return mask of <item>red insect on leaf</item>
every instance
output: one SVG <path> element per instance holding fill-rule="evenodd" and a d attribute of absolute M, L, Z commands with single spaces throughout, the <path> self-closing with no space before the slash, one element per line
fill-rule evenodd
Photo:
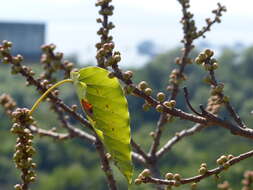
<path fill-rule="evenodd" d="M 91 108 L 93 108 L 92 104 L 91 104 L 87 101 L 83 99 L 82 98 L 81 103 L 83 108 L 86 113 L 91 117 L 92 117 L 93 113 L 93 109 Z"/>

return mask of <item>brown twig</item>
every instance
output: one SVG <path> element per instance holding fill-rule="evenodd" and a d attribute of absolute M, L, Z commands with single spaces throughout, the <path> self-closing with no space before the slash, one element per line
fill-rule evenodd
<path fill-rule="evenodd" d="M 141 145 L 138 145 L 132 138 L 131 140 L 131 144 L 132 146 L 136 151 L 139 155 L 141 155 L 144 161 L 144 163 L 148 162 L 146 161 L 150 159 L 149 158 L 148 156 L 140 146 Z"/>
<path fill-rule="evenodd" d="M 160 143 L 160 138 L 161 138 L 164 126 L 167 122 L 168 117 L 167 114 L 163 113 L 160 117 L 158 122 L 157 125 L 155 133 L 153 142 L 150 149 L 149 154 L 150 155 L 152 159 L 156 159 L 155 156 L 156 158 L 156 153 L 159 147 Z"/>
<path fill-rule="evenodd" d="M 196 115 L 203 116 L 202 114 L 195 110 L 191 104 L 189 99 L 189 95 L 187 87 L 182 88 L 184 89 L 184 96 L 187 104 L 191 111 L 195 113 Z"/>
<path fill-rule="evenodd" d="M 215 13 L 215 17 L 212 21 L 210 18 L 207 18 L 206 21 L 207 25 L 202 28 L 201 30 L 197 31 L 197 35 L 193 38 L 196 39 L 202 36 L 204 37 L 206 36 L 204 36 L 206 32 L 210 31 L 211 28 L 213 24 L 218 23 L 222 22 L 221 21 L 220 17 L 221 17 L 223 12 L 226 12 L 226 7 L 221 5 L 222 4 L 218 3 L 218 8 L 212 11 L 213 13 L 214 15 Z"/>
<path fill-rule="evenodd" d="M 187 184 L 195 182 L 198 182 L 212 175 L 216 175 L 222 172 L 223 171 L 229 169 L 227 168 L 246 159 L 253 156 L 253 151 L 250 151 L 245 153 L 231 159 L 226 162 L 226 166 L 220 166 L 216 168 L 209 170 L 207 170 L 205 174 L 192 177 L 188 178 L 183 178 L 178 181 L 180 185 L 181 184 Z M 145 177 L 147 178 L 143 179 L 143 183 L 164 184 L 162 185 L 175 185 L 175 180 L 171 180 L 161 179 L 150 177 Z"/>
<path fill-rule="evenodd" d="M 238 125 L 242 128 L 246 128 L 246 126 L 245 124 L 240 117 L 236 112 L 232 105 L 231 104 L 229 100 L 224 100 L 226 101 L 223 101 L 225 105 L 225 106 L 228 111 L 230 115 Z M 209 72 L 210 77 L 211 81 L 210 81 L 213 86 L 213 88 L 218 88 L 219 84 L 220 85 L 222 85 L 222 89 L 223 88 L 223 84 L 220 84 L 217 81 L 215 74 L 214 69 L 210 69 Z M 217 92 L 217 95 L 221 97 L 221 99 L 224 99 L 225 96 L 223 92 L 222 91 L 223 89 L 221 91 Z M 212 67 L 213 63 L 210 59 L 209 59 L 207 59 L 205 63 L 211 65 Z"/>
<path fill-rule="evenodd" d="M 53 139 L 62 140 L 70 139 L 74 137 L 74 136 L 68 133 L 59 133 L 52 130 L 47 130 L 36 127 L 38 126 L 31 125 L 27 127 L 31 130 L 32 133 L 37 134 L 42 137 L 46 136 L 48 137 L 52 137 Z"/>
<path fill-rule="evenodd" d="M 188 129 L 185 129 L 180 132 L 177 132 L 175 136 L 173 137 L 168 141 L 167 142 L 161 149 L 156 152 L 156 157 L 159 158 L 161 157 L 172 148 L 173 145 L 178 142 L 182 139 L 187 136 L 190 136 L 196 133 L 197 132 L 201 131 L 201 130 L 206 127 L 203 125 L 198 124 L 194 125 L 192 128 Z"/>
<path fill-rule="evenodd" d="M 113 176 L 113 174 L 108 160 L 105 153 L 104 147 L 102 143 L 99 139 L 100 138 L 96 137 L 95 146 L 101 160 L 101 165 L 102 165 L 101 167 L 105 174 L 107 179 L 108 185 L 110 190 L 117 190 L 116 182 Z"/>

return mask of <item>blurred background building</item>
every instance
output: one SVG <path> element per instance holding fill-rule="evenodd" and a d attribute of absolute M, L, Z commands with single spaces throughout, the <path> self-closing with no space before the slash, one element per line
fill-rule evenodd
<path fill-rule="evenodd" d="M 10 41 L 14 44 L 12 50 L 13 54 L 19 54 L 23 55 L 26 61 L 29 62 L 35 61 L 39 59 L 41 53 L 40 46 L 45 43 L 45 31 L 46 25 L 43 23 L 34 23 L 12 22 L 1 22 L 0 20 L 0 41 L 6 40 Z"/>

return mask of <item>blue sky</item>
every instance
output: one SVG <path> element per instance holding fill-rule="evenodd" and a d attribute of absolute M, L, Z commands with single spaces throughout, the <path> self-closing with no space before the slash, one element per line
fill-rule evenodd
<path fill-rule="evenodd" d="M 94 44 L 99 40 L 95 34 L 98 27 L 95 21 L 98 15 L 97 9 L 94 5 L 95 1 L 86 0 L 9 0 L 1 3 L 0 20 L 23 21 L 38 21 L 47 23 L 47 42 L 52 42 L 57 45 L 59 51 L 63 51 L 68 54 L 76 54 L 80 57 L 82 61 L 90 61 L 94 60 L 95 52 Z M 114 0 L 115 9 L 115 13 L 111 20 L 115 23 L 116 27 L 113 32 L 113 35 L 116 43 L 116 47 L 123 53 L 123 65 L 133 65 L 137 66 L 143 63 L 144 59 L 136 55 L 136 45 L 144 40 L 152 40 L 163 50 L 173 47 L 177 45 L 182 36 L 181 27 L 178 22 L 181 16 L 180 7 L 176 0 L 158 0 L 154 1 L 142 0 Z M 207 34 L 207 41 L 215 45 L 232 45 L 237 42 L 241 42 L 247 45 L 253 44 L 253 39 L 252 35 L 253 29 L 253 12 L 252 10 L 253 4 L 252 0 L 243 0 L 239 1 L 231 0 L 220 0 L 221 3 L 227 6 L 228 11 L 224 16 L 221 24 L 214 26 L 214 30 Z M 192 0 L 192 10 L 195 14 L 198 26 L 202 26 L 206 17 L 212 16 L 211 11 L 215 8 L 218 1 L 214 0 Z"/>

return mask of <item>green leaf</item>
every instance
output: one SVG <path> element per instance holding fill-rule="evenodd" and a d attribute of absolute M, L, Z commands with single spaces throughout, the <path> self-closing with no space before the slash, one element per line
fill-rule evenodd
<path fill-rule="evenodd" d="M 80 69 L 78 72 L 71 72 L 71 78 L 73 79 L 75 87 L 83 109 L 102 142 L 103 142 L 108 151 L 111 155 L 116 165 L 122 173 L 127 179 L 129 184 L 131 183 L 133 172 L 133 168 L 131 156 L 130 135 L 130 123 L 128 107 L 127 101 L 125 97 L 122 89 L 118 80 L 115 78 L 112 79 L 107 77 L 109 73 L 107 70 L 97 67 L 89 67 Z"/>

